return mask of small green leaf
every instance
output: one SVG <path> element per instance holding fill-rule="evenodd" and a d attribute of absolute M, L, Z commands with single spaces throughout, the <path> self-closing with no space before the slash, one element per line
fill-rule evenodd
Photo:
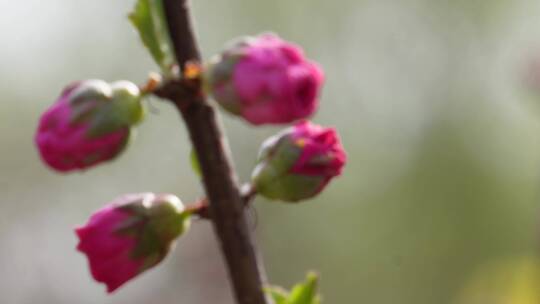
<path fill-rule="evenodd" d="M 302 283 L 295 285 L 290 293 L 288 293 L 282 288 L 273 286 L 265 288 L 265 292 L 270 295 L 271 295 L 276 304 L 321 304 L 320 298 L 318 294 L 318 275 L 314 273 L 308 273 L 306 281 Z"/>
<path fill-rule="evenodd" d="M 144 45 L 145 45 L 156 62 L 161 68 L 164 73 L 168 74 L 171 66 L 175 63 L 170 40 L 164 15 L 162 0 L 137 0 L 137 2 L 133 12 L 128 16 L 131 22 L 137 30 Z"/>
<path fill-rule="evenodd" d="M 202 177 L 202 173 L 199 161 L 196 153 L 194 149 L 192 149 L 190 153 L 190 161 L 193 171 L 199 176 L 197 177 Z"/>
<path fill-rule="evenodd" d="M 298 284 L 294 286 L 289 296 L 288 304 L 318 304 L 319 302 L 317 293 L 318 283 L 318 275 L 314 273 L 308 273 L 306 281 L 303 283 Z"/>
<path fill-rule="evenodd" d="M 286 291 L 283 288 L 275 286 L 271 286 L 264 289 L 265 293 L 269 294 L 273 299 L 275 303 L 276 304 L 287 304 L 287 299 L 288 295 Z"/>

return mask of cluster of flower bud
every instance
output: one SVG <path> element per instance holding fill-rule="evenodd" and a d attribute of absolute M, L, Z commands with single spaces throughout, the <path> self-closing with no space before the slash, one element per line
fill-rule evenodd
<path fill-rule="evenodd" d="M 238 40 L 211 61 L 202 72 L 203 85 L 222 108 L 254 125 L 271 124 L 294 124 L 263 143 L 250 183 L 257 193 L 269 199 L 294 202 L 311 198 L 321 192 L 332 178 L 340 175 L 346 162 L 346 155 L 335 129 L 316 125 L 306 120 L 316 111 L 324 77 L 322 68 L 305 57 L 301 48 L 274 35 L 266 33 L 255 37 L 248 37 Z M 43 161 L 54 170 L 62 172 L 82 170 L 113 159 L 125 149 L 135 125 L 142 121 L 144 114 L 141 91 L 135 84 L 125 81 L 110 83 L 99 80 L 85 80 L 68 86 L 53 105 L 41 116 L 35 137 L 35 141 Z M 86 225 L 76 229 L 79 240 L 78 250 L 87 255 L 94 280 L 107 284 L 107 290 L 111 292 L 144 271 L 156 265 L 164 258 L 174 242 L 188 227 L 190 215 L 176 196 L 168 194 L 141 193 L 122 196 L 93 214 Z"/>
<path fill-rule="evenodd" d="M 215 100 L 227 111 L 242 118 L 255 125 L 266 124 L 285 124 L 308 118 L 316 111 L 320 92 L 324 77 L 322 69 L 315 63 L 306 58 L 301 48 L 280 38 L 274 34 L 267 33 L 254 37 L 245 37 L 235 41 L 211 61 L 206 72 L 207 85 Z M 321 127 L 306 121 L 302 121 L 292 127 L 266 140 L 262 146 L 259 158 L 253 174 L 252 182 L 258 193 L 270 199 L 286 201 L 298 201 L 312 197 L 322 190 L 331 178 L 340 175 L 346 160 L 346 156 L 335 129 Z"/>

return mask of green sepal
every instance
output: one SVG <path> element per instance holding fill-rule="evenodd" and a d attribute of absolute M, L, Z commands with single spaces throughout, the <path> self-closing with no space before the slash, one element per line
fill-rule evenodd
<path fill-rule="evenodd" d="M 95 79 L 91 79 L 80 82 L 73 90 L 69 95 L 69 102 L 71 106 L 76 106 L 85 103 L 89 100 L 107 101 L 112 95 L 112 90 L 110 84 L 102 80 Z"/>
<path fill-rule="evenodd" d="M 128 235 L 137 239 L 137 244 L 131 255 L 135 258 L 144 258 L 145 266 L 148 268 L 156 264 L 164 258 L 173 245 L 176 239 L 189 229 L 191 216 L 191 213 L 185 210 L 180 200 L 173 195 L 163 194 L 156 195 L 152 193 L 144 193 L 131 197 L 132 201 L 123 205 L 117 206 L 125 212 L 129 213 L 130 217 L 123 222 L 117 229 L 118 234 Z"/>
<path fill-rule="evenodd" d="M 70 109 L 70 122 L 73 124 L 84 124 L 88 125 L 88 131 L 87 136 L 91 138 L 100 137 L 124 129 L 128 131 L 127 136 L 130 132 L 129 128 L 138 123 L 144 118 L 145 113 L 139 88 L 133 83 L 126 81 L 120 81 L 109 84 L 101 80 L 88 80 L 80 83 L 69 96 L 68 102 Z"/>
<path fill-rule="evenodd" d="M 145 112 L 140 94 L 138 88 L 131 88 L 123 82 L 112 83 L 112 96 L 107 102 L 101 102 L 93 109 L 91 114 L 88 118 L 90 125 L 88 132 L 88 137 L 99 137 L 119 130 L 123 128 L 128 128 L 140 122 L 144 118 Z M 125 82 L 128 84 L 135 85 Z"/>
<path fill-rule="evenodd" d="M 121 107 L 116 103 L 110 102 L 104 105 L 103 105 L 97 109 L 94 117 L 90 122 L 90 126 L 87 133 L 88 137 L 93 138 L 97 138 L 120 130 L 124 128 L 129 128 L 126 123 L 124 118 L 122 114 Z"/>
<path fill-rule="evenodd" d="M 302 149 L 295 143 L 290 136 L 278 134 L 265 141 L 259 153 L 258 164 L 255 168 L 252 175 L 252 181 L 259 194 L 269 199 L 291 202 L 295 202 L 312 197 L 320 189 L 320 185 L 324 182 L 324 177 L 303 175 L 295 174 L 290 171 L 302 153 Z"/>
<path fill-rule="evenodd" d="M 191 214 L 188 212 L 182 212 L 180 213 L 172 214 L 165 216 L 152 218 L 148 218 L 138 235 L 138 241 L 132 256 L 136 258 L 144 258 L 149 267 L 154 265 L 163 259 L 172 248 L 176 239 L 189 229 L 190 225 Z"/>
<path fill-rule="evenodd" d="M 279 134 L 273 136 L 266 140 L 261 147 L 257 162 L 260 164 L 265 163 L 270 166 L 279 174 L 287 173 L 295 163 L 302 153 L 302 149 L 294 143 L 294 142 L 291 136 Z"/>
<path fill-rule="evenodd" d="M 109 84 L 101 80 L 88 80 L 83 82 L 79 85 L 70 93 L 68 102 L 71 110 L 71 115 L 70 119 L 71 123 L 84 123 L 91 119 L 95 113 L 97 108 L 109 101 L 112 95 L 112 90 Z"/>
<path fill-rule="evenodd" d="M 239 96 L 236 93 L 236 89 L 234 85 L 232 77 L 234 72 L 234 68 L 240 59 L 240 56 L 234 55 L 218 55 L 212 59 L 210 63 L 206 67 L 203 78 L 203 87 L 208 91 L 212 92 L 213 97 L 224 109 L 233 114 L 238 115 L 241 113 L 241 104 Z"/>
<path fill-rule="evenodd" d="M 258 193 L 268 199 L 275 200 L 279 200 L 289 202 L 297 202 L 311 197 L 317 193 L 321 185 L 324 181 L 324 177 L 289 174 L 273 174 L 276 172 L 269 167 L 257 181 L 256 184 L 257 193 Z"/>
<path fill-rule="evenodd" d="M 129 16 L 131 22 L 137 30 L 142 41 L 155 61 L 161 68 L 163 73 L 167 75 L 170 73 L 170 69 L 175 62 L 172 45 L 170 41 L 170 37 L 167 28 L 166 19 L 165 19 L 162 0 L 138 0 L 133 11 Z"/>
<path fill-rule="evenodd" d="M 138 87 L 134 83 L 127 81 L 118 81 L 111 84 L 112 92 L 112 100 L 115 102 L 122 103 L 126 123 L 130 125 L 134 125 L 140 123 L 144 119 L 146 112 L 142 102 L 142 94 Z"/>
<path fill-rule="evenodd" d="M 179 205 L 166 197 L 157 197 L 156 202 L 152 207 L 148 209 L 148 214 L 149 220 L 148 224 L 150 228 L 158 234 L 162 242 L 171 242 L 184 233 L 189 228 L 190 224 L 191 213 L 185 211 L 183 207 L 179 208 Z"/>

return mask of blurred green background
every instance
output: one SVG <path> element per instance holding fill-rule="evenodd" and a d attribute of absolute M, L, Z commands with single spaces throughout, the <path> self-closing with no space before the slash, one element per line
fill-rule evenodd
<path fill-rule="evenodd" d="M 327 79 L 320 109 L 314 121 L 338 128 L 350 158 L 344 174 L 315 200 L 291 206 L 258 199 L 253 223 L 272 283 L 288 286 L 302 279 L 308 269 L 321 271 L 324 301 L 330 304 L 464 304 L 538 304 L 540 298 L 514 286 L 540 286 L 533 259 L 540 239 L 539 217 L 540 187 L 540 93 L 524 89 L 522 78 L 526 63 L 540 55 L 540 2 L 535 0 L 325 0 L 225 1 L 193 0 L 193 6 L 202 49 L 207 59 L 232 37 L 271 30 L 302 45 L 310 57 L 322 63 Z M 181 303 L 233 303 L 222 261 L 209 223 L 198 222 L 162 265 L 131 282 L 113 296 L 106 296 L 103 287 L 92 281 L 84 257 L 74 250 L 77 241 L 71 228 L 85 222 L 90 213 L 121 193 L 149 191 L 177 193 L 186 203 L 202 196 L 201 188 L 189 165 L 189 145 L 184 128 L 172 106 L 156 100 L 150 102 L 154 112 L 140 128 L 135 142 L 119 160 L 81 174 L 57 175 L 41 164 L 32 142 L 39 114 L 55 100 L 65 83 L 84 78 L 127 79 L 143 83 L 149 70 L 157 70 L 125 18 L 135 1 L 32 0 L 19 2 L 0 0 L 0 154 L 0 302 L 8 304 Z M 244 180 L 249 176 L 260 142 L 280 128 L 268 127 L 254 129 L 237 119 L 222 115 L 239 173 Z M 496 295 L 509 287 L 521 296 Z M 501 275 L 500 285 L 487 282 Z M 512 274 L 522 279 L 506 283 Z"/>

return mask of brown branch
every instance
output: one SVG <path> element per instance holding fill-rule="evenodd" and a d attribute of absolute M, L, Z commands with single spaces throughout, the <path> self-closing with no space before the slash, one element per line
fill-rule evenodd
<path fill-rule="evenodd" d="M 210 220 L 211 218 L 209 212 L 209 200 L 206 198 L 202 198 L 194 202 L 185 206 L 185 211 L 189 212 L 194 215 L 201 219 Z M 242 186 L 241 191 L 243 202 L 244 208 L 249 208 L 257 193 L 250 183 Z"/>
<path fill-rule="evenodd" d="M 236 174 L 232 167 L 226 140 L 219 125 L 215 109 L 207 103 L 206 99 L 200 92 L 188 90 L 189 94 L 172 94 L 168 98 L 172 100 L 181 114 L 188 129 L 192 143 L 197 154 L 201 168 L 205 190 L 210 202 L 209 207 L 210 215 L 224 255 L 236 298 L 238 304 L 264 304 L 271 303 L 270 299 L 266 297 L 262 289 L 265 282 L 265 276 L 263 268 L 259 263 L 257 253 L 247 221 L 243 206 L 244 202 L 239 189 Z M 187 0 L 163 0 L 164 8 L 171 39 L 174 46 L 177 61 L 180 67 L 184 67 L 187 62 L 200 62 L 200 55 L 192 26 Z"/>

